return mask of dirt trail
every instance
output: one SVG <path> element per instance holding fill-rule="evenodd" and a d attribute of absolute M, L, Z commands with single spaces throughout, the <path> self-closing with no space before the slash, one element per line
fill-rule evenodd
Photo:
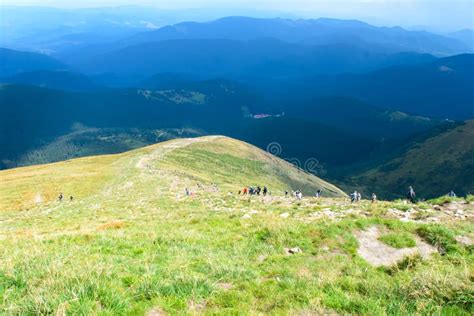
<path fill-rule="evenodd" d="M 169 153 L 177 149 L 185 147 L 198 142 L 208 142 L 215 139 L 221 136 L 208 136 L 208 137 L 176 139 L 166 144 L 157 147 L 154 151 L 147 155 L 139 159 L 139 160 L 136 164 L 136 168 L 145 171 L 153 171 L 152 164 L 150 164 L 154 161 L 162 159 Z"/>

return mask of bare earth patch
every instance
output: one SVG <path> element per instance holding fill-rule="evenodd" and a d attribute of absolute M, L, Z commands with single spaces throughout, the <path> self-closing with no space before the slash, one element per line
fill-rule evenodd
<path fill-rule="evenodd" d="M 418 238 L 416 240 L 416 246 L 412 248 L 407 248 L 397 249 L 389 246 L 378 240 L 380 236 L 380 230 L 375 225 L 364 231 L 359 231 L 355 233 L 355 235 L 359 243 L 358 254 L 370 264 L 374 266 L 390 266 L 398 262 L 407 256 L 419 253 L 423 258 L 427 258 L 432 253 L 436 252 L 435 248 Z"/>
<path fill-rule="evenodd" d="M 456 236 L 455 239 L 458 243 L 464 246 L 470 246 L 474 244 L 473 240 L 467 236 Z"/>
<path fill-rule="evenodd" d="M 117 229 L 124 228 L 127 224 L 126 222 L 119 220 L 115 220 L 117 221 L 114 221 L 102 224 L 97 227 L 97 230 Z"/>

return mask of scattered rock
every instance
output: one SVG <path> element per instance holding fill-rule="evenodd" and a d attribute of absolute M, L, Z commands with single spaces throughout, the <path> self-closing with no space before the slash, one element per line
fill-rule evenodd
<path fill-rule="evenodd" d="M 251 217 L 252 216 L 248 214 L 244 214 L 241 218 L 242 219 L 250 219 Z"/>
<path fill-rule="evenodd" d="M 302 253 L 302 251 L 299 247 L 295 247 L 293 248 L 284 248 L 285 253 L 288 255 L 292 255 L 300 253 Z"/>
<path fill-rule="evenodd" d="M 280 213 L 280 217 L 284 218 L 288 218 L 290 215 L 290 214 L 286 212 L 281 214 Z"/>
<path fill-rule="evenodd" d="M 43 200 L 42 197 L 41 193 L 37 193 L 35 197 L 34 202 L 37 204 L 42 203 Z"/>
<path fill-rule="evenodd" d="M 259 212 L 256 210 L 251 210 L 250 209 L 249 214 L 256 214 Z"/>
<path fill-rule="evenodd" d="M 259 261 L 257 262 L 261 262 L 260 263 L 266 260 L 267 256 L 265 255 L 261 255 L 259 256 L 258 256 L 257 260 Z"/>

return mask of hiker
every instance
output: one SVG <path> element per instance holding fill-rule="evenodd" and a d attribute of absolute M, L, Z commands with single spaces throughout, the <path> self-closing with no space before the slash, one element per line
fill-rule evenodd
<path fill-rule="evenodd" d="M 241 195 L 241 190 L 239 190 L 238 193 L 238 195 Z"/>
<path fill-rule="evenodd" d="M 448 197 L 452 197 L 455 198 L 456 196 L 455 192 L 452 190 L 448 193 Z"/>
<path fill-rule="evenodd" d="M 295 197 L 300 200 L 302 199 L 302 192 L 299 190 L 298 189 L 295 193 Z"/>
<path fill-rule="evenodd" d="M 316 193 L 316 198 L 320 198 L 322 193 L 322 190 L 320 189 L 318 189 Z"/>
<path fill-rule="evenodd" d="M 71 202 L 72 202 L 74 198 L 73 198 L 72 194 L 69 199 L 70 201 Z"/>
<path fill-rule="evenodd" d="M 58 201 L 61 202 L 62 202 L 63 198 L 63 193 L 60 193 L 58 197 Z"/>
<path fill-rule="evenodd" d="M 285 197 L 285 198 L 288 197 L 289 192 L 288 191 L 284 191 Z"/>
<path fill-rule="evenodd" d="M 407 194 L 407 199 L 412 203 L 416 203 L 416 194 L 412 186 L 409 186 L 409 190 Z"/>
<path fill-rule="evenodd" d="M 360 202 L 361 200 L 361 194 L 359 191 L 357 194 L 357 201 Z"/>
<path fill-rule="evenodd" d="M 268 191 L 267 187 L 265 186 L 264 185 L 263 192 L 263 196 L 266 196 Z"/>
<path fill-rule="evenodd" d="M 255 188 L 251 187 L 249 189 L 249 195 L 254 195 L 255 191 L 254 193 L 254 189 Z"/>
<path fill-rule="evenodd" d="M 185 196 L 189 196 L 190 194 L 190 192 L 188 188 L 186 186 L 185 191 Z"/>
<path fill-rule="evenodd" d="M 260 195 L 261 191 L 261 187 L 259 185 L 256 190 L 256 194 L 259 195 Z"/>
<path fill-rule="evenodd" d="M 377 197 L 375 193 L 372 193 L 371 198 L 372 203 L 376 203 L 377 201 Z"/>
<path fill-rule="evenodd" d="M 351 203 L 353 203 L 357 201 L 358 196 L 358 192 L 356 191 L 355 191 L 350 195 L 351 199 Z"/>

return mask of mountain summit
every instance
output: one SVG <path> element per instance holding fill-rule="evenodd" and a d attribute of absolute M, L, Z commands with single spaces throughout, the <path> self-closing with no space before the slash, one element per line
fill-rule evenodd
<path fill-rule="evenodd" d="M 342 197 L 346 194 L 335 186 L 297 168 L 285 161 L 244 142 L 221 136 L 209 136 L 199 138 L 177 139 L 116 155 L 88 157 L 58 163 L 7 170 L 0 173 L 1 185 L 0 210 L 14 210 L 20 208 L 47 207 L 47 203 L 55 200 L 60 191 L 84 201 L 90 201 L 108 199 L 125 199 L 132 201 L 137 198 L 153 201 L 165 197 L 183 195 L 186 188 L 197 194 L 206 194 L 215 190 L 235 193 L 245 187 L 267 186 L 270 192 L 280 194 L 284 191 L 300 190 L 306 194 L 313 194 L 320 188 L 327 196 Z"/>

